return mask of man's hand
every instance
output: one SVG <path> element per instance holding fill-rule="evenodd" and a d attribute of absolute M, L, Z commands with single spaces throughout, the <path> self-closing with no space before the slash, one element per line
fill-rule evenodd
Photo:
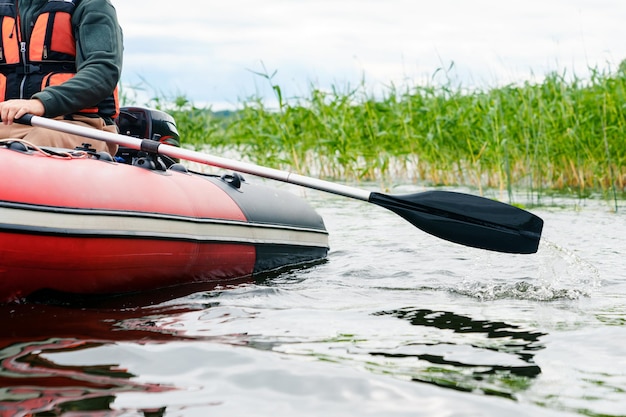
<path fill-rule="evenodd" d="M 43 103 L 37 99 L 12 99 L 0 103 L 0 117 L 3 124 L 8 125 L 12 124 L 15 120 L 27 114 L 30 114 L 38 116 L 44 116 L 45 110 Z"/>

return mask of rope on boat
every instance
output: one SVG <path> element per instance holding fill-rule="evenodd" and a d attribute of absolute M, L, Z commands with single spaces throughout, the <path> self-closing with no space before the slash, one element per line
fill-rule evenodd
<path fill-rule="evenodd" d="M 6 139 L 0 139 L 0 144 L 4 145 L 8 147 L 12 143 L 18 142 L 33 150 L 38 152 L 45 156 L 54 158 L 63 159 L 80 159 L 87 158 L 90 156 L 87 152 L 79 150 L 69 151 L 53 151 L 49 149 L 45 149 L 38 146 L 27 141 L 22 139 L 12 138 Z"/>

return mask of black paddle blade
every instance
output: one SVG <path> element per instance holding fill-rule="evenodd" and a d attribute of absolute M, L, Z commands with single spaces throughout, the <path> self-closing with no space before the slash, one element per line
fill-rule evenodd
<path fill-rule="evenodd" d="M 543 225 L 542 219 L 526 211 L 510 205 L 485 198 L 461 193 L 442 191 L 429 191 L 421 193 L 395 196 L 378 193 L 371 193 L 369 202 L 391 210 L 425 232 L 446 240 L 467 246 L 507 253 L 531 254 L 537 252 Z"/>

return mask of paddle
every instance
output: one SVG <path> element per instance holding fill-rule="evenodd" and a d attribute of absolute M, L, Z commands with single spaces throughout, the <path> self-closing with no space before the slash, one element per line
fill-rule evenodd
<path fill-rule="evenodd" d="M 173 158 L 186 160 L 237 171 L 323 191 L 372 203 L 392 211 L 427 233 L 458 244 L 500 252 L 529 254 L 537 251 L 543 225 L 542 219 L 528 212 L 510 205 L 484 198 L 462 193 L 443 191 L 433 191 L 404 195 L 391 195 L 368 191 L 327 181 L 253 164 L 220 157 L 163 144 L 153 140 L 143 139 L 112 133 L 32 115 L 26 115 L 16 122 L 47 128 L 106 142 L 133 149 L 162 154 Z"/>

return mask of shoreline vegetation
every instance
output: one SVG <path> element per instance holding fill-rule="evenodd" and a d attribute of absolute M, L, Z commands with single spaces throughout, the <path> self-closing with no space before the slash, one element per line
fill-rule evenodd
<path fill-rule="evenodd" d="M 556 194 L 584 198 L 601 195 L 604 199 L 617 201 L 626 197 L 626 60 L 613 72 L 592 70 L 587 80 L 555 73 L 548 74 L 542 82 L 511 85 L 484 90 L 471 91 L 450 85 L 436 86 L 390 87 L 381 95 L 368 94 L 365 82 L 354 88 L 321 90 L 312 86 L 308 96 L 285 100 L 279 85 L 274 85 L 271 75 L 259 74 L 270 83 L 278 103 L 277 108 L 268 108 L 258 96 L 242 100 L 239 111 L 214 112 L 209 108 L 197 108 L 182 95 L 171 101 L 156 99 L 151 105 L 169 112 L 176 119 L 183 144 L 218 152 L 236 151 L 242 158 L 258 164 L 337 181 L 412 182 L 435 186 L 466 186 L 479 189 L 494 188 L 511 193 L 523 190 L 538 203 L 541 196 Z"/>

